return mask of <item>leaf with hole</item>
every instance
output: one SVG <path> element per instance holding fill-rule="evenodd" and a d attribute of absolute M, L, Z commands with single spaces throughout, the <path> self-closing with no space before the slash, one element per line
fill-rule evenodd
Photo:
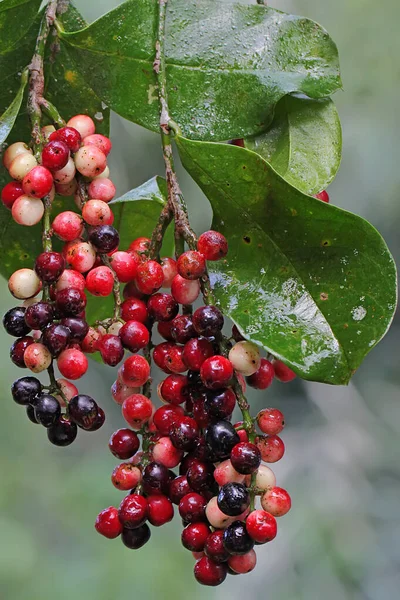
<path fill-rule="evenodd" d="M 301 92 L 313 98 L 325 97 L 341 87 L 337 48 L 325 30 L 311 20 L 287 14 L 266 6 L 221 2 L 213 0 L 171 0 L 167 6 L 165 49 L 166 75 L 170 115 L 179 125 L 186 136 L 196 139 L 224 140 L 234 137 L 247 137 L 264 131 L 271 122 L 276 103 L 288 93 Z M 158 13 L 158 0 L 128 0 L 81 31 L 61 34 L 61 38 L 83 75 L 99 96 L 117 113 L 154 131 L 159 131 L 158 97 L 156 79 L 153 71 Z"/>
<path fill-rule="evenodd" d="M 273 121 L 266 132 L 258 136 L 245 140 L 245 146 L 261 155 L 287 182 L 307 194 L 314 195 L 327 188 L 334 178 L 340 166 L 342 143 L 342 135 L 340 121 L 335 105 L 330 99 L 313 100 L 303 97 L 296 97 L 287 95 L 277 105 Z"/>
<path fill-rule="evenodd" d="M 373 226 L 360 217 L 305 195 L 282 179 L 268 163 L 252 151 L 226 144 L 197 142 L 178 137 L 177 142 L 183 165 L 203 190 L 212 205 L 214 216 L 212 227 L 222 232 L 229 239 L 229 251 L 225 260 L 209 264 L 211 280 L 217 302 L 245 336 L 278 357 L 305 379 L 334 384 L 346 384 L 366 355 L 386 333 L 395 312 L 397 297 L 397 281 L 394 261 L 383 239 Z"/>

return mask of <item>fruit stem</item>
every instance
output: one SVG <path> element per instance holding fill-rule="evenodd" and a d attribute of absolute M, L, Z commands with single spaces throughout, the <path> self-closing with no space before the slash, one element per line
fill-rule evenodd
<path fill-rule="evenodd" d="M 57 126 L 61 127 L 65 126 L 66 123 L 60 114 L 55 106 L 45 98 L 41 98 L 39 101 L 40 106 L 47 115 Z"/>
<path fill-rule="evenodd" d="M 162 245 L 164 236 L 169 224 L 170 224 L 173 216 L 169 203 L 162 209 L 157 224 L 152 233 L 151 241 L 149 249 L 149 256 L 156 260 L 159 260 Z"/>

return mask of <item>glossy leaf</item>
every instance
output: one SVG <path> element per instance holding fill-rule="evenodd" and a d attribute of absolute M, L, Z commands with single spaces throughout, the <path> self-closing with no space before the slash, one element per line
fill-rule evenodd
<path fill-rule="evenodd" d="M 25 35 L 36 17 L 38 11 L 41 4 L 41 0 L 0 0 L 0 52 L 1 54 L 13 48 Z"/>
<path fill-rule="evenodd" d="M 186 136 L 196 139 L 225 139 L 254 135 L 264 131 L 272 120 L 275 105 L 286 94 L 297 91 L 314 98 L 324 97 L 341 87 L 336 46 L 325 30 L 314 22 L 307 19 L 286 14 L 266 6 L 219 2 L 212 0 L 169 0 L 167 9 L 165 54 L 167 69 L 167 84 L 171 117 L 179 124 Z M 129 0 L 105 15 L 82 31 L 62 34 L 63 41 L 69 48 L 85 78 L 101 98 L 117 113 L 154 131 L 158 131 L 159 123 L 156 82 L 153 70 L 156 25 L 158 20 L 158 0 Z"/>
<path fill-rule="evenodd" d="M 245 146 L 261 155 L 289 183 L 305 193 L 310 195 L 314 195 L 327 188 L 334 178 L 340 166 L 342 142 L 342 135 L 339 117 L 334 103 L 329 99 L 312 100 L 302 97 L 296 97 L 287 95 L 278 103 L 272 124 L 267 131 L 259 136 L 245 140 Z"/>
<path fill-rule="evenodd" d="M 7 138 L 13 127 L 20 110 L 22 102 L 24 96 L 24 92 L 27 82 L 27 77 L 23 77 L 21 81 L 20 87 L 13 101 L 0 117 L 0 144 L 3 144 Z"/>
<path fill-rule="evenodd" d="M 386 333 L 393 317 L 396 305 L 396 271 L 393 259 L 379 233 L 364 219 L 305 195 L 288 184 L 258 155 L 248 150 L 226 144 L 200 143 L 178 137 L 177 142 L 183 164 L 210 200 L 214 213 L 213 227 L 226 235 L 229 241 L 229 251 L 226 260 L 209 264 L 212 284 L 217 301 L 224 311 L 238 326 L 245 336 L 280 358 L 305 379 L 334 384 L 345 384 L 368 353 Z"/>

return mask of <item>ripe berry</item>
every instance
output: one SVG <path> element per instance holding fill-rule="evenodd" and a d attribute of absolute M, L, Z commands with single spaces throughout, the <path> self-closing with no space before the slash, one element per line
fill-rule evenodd
<path fill-rule="evenodd" d="M 34 412 L 34 408 L 32 405 L 28 405 L 26 408 L 26 413 L 28 418 L 31 422 L 35 424 L 39 424 L 37 420 L 36 419 Z"/>
<path fill-rule="evenodd" d="M 63 142 L 67 145 L 70 152 L 74 153 L 78 151 L 80 147 L 82 139 L 81 135 L 77 129 L 73 127 L 65 126 L 50 134 L 49 139 L 51 141 L 58 140 Z"/>
<path fill-rule="evenodd" d="M 128 463 L 122 463 L 113 469 L 111 478 L 112 484 L 118 489 L 123 491 L 127 491 L 131 489 L 136 487 L 140 482 L 142 477 L 140 469 L 136 466 L 130 462 Z"/>
<path fill-rule="evenodd" d="M 190 315 L 177 315 L 171 323 L 171 336 L 174 341 L 180 344 L 184 344 L 192 338 L 198 337 L 193 325 L 192 318 Z"/>
<path fill-rule="evenodd" d="M 218 419 L 223 419 L 229 417 L 232 413 L 236 404 L 236 396 L 231 387 L 223 390 L 209 391 L 207 393 L 207 397 L 205 403 L 205 408 L 210 415 Z"/>
<path fill-rule="evenodd" d="M 180 255 L 177 261 L 177 269 L 180 276 L 188 280 L 195 280 L 200 278 L 204 274 L 206 269 L 206 265 L 204 257 L 200 252 L 194 251 L 189 250 Z"/>
<path fill-rule="evenodd" d="M 122 532 L 122 525 L 119 519 L 118 510 L 114 507 L 109 507 L 100 512 L 96 519 L 95 526 L 96 531 L 105 537 L 109 539 L 114 539 L 118 537 Z"/>
<path fill-rule="evenodd" d="M 275 517 L 280 517 L 286 514 L 290 511 L 291 505 L 291 500 L 290 496 L 287 491 L 282 488 L 278 487 L 273 487 L 272 489 L 268 490 L 262 495 L 261 500 L 261 504 L 263 509 Z"/>
<path fill-rule="evenodd" d="M 231 555 L 242 555 L 246 554 L 252 550 L 254 545 L 254 541 L 247 531 L 246 524 L 240 521 L 235 521 L 224 531 L 223 542 L 225 548 Z M 253 511 L 253 513 L 258 511 Z"/>
<path fill-rule="evenodd" d="M 82 140 L 86 138 L 86 137 L 95 133 L 95 125 L 92 119 L 87 115 L 80 114 L 72 117 L 67 123 L 67 127 L 73 128 L 77 130 L 81 136 Z"/>
<path fill-rule="evenodd" d="M 195 491 L 201 493 L 205 493 L 213 488 L 214 484 L 214 480 L 213 475 L 214 467 L 212 463 L 195 459 L 194 458 L 189 466 L 186 475 L 190 487 Z"/>
<path fill-rule="evenodd" d="M 125 546 L 131 549 L 138 549 L 145 545 L 149 540 L 151 536 L 151 531 L 147 524 L 141 526 L 133 529 L 124 528 L 122 532 L 121 539 Z"/>
<path fill-rule="evenodd" d="M 169 371 L 173 373 L 182 373 L 188 370 L 183 360 L 183 347 L 173 344 L 167 350 L 165 357 L 165 364 Z"/>
<path fill-rule="evenodd" d="M 190 370 L 196 371 L 200 371 L 202 365 L 207 358 L 211 358 L 214 354 L 214 350 L 210 341 L 204 338 L 193 338 L 185 344 L 182 357 L 185 364 Z"/>
<path fill-rule="evenodd" d="M 329 203 L 330 199 L 329 194 L 324 190 L 314 196 L 318 199 L 324 202 Z"/>
<path fill-rule="evenodd" d="M 235 573 L 240 574 L 244 574 L 250 572 L 255 568 L 257 561 L 256 554 L 254 550 L 250 550 L 247 554 L 239 556 L 240 555 L 230 557 L 228 560 L 228 565 L 229 569 Z"/>
<path fill-rule="evenodd" d="M 89 330 L 89 327 L 87 323 L 83 318 L 77 317 L 69 317 L 61 319 L 60 324 L 65 327 L 69 330 L 69 337 L 70 343 L 80 343 L 83 341 Z"/>
<path fill-rule="evenodd" d="M 138 288 L 142 293 L 150 295 L 155 292 L 161 287 L 164 278 L 161 266 L 155 260 L 149 260 L 139 265 L 137 270 L 136 283 Z"/>
<path fill-rule="evenodd" d="M 29 345 L 26 349 L 24 353 L 24 360 L 26 367 L 35 373 L 39 373 L 47 369 L 50 365 L 52 361 L 51 355 L 49 351 L 43 344 L 39 343 L 34 343 Z"/>
<path fill-rule="evenodd" d="M 227 255 L 228 249 L 228 244 L 226 238 L 220 233 L 216 231 L 210 230 L 200 235 L 197 245 L 198 251 L 204 256 L 206 260 L 211 261 L 217 261 L 223 258 Z"/>
<path fill-rule="evenodd" d="M 146 323 L 148 316 L 146 304 L 142 300 L 135 298 L 128 298 L 122 303 L 121 308 L 121 318 L 125 321 L 138 321 L 142 323 Z"/>
<path fill-rule="evenodd" d="M 22 185 L 24 193 L 32 197 L 39 198 L 43 198 L 50 193 L 53 186 L 53 177 L 50 171 L 43 166 L 40 165 L 33 168 L 24 178 L 22 182 Z"/>
<path fill-rule="evenodd" d="M 13 398 L 16 403 L 22 405 L 26 405 L 34 403 L 41 392 L 42 388 L 40 381 L 34 377 L 28 377 L 24 377 L 17 380 L 12 384 L 11 392 Z"/>
<path fill-rule="evenodd" d="M 53 177 L 55 185 L 67 185 L 74 181 L 75 176 L 76 172 L 75 164 L 72 158 L 70 157 L 66 165 L 61 169 L 53 172 Z"/>
<path fill-rule="evenodd" d="M 217 336 L 222 329 L 224 322 L 223 316 L 220 310 L 214 306 L 202 306 L 195 311 L 193 315 L 193 325 L 198 334 L 206 337 Z"/>
<path fill-rule="evenodd" d="M 62 375 L 68 379 L 76 380 L 83 376 L 86 372 L 88 368 L 88 361 L 85 355 L 80 350 L 73 348 L 67 348 L 58 356 L 57 365 L 59 370 Z"/>
<path fill-rule="evenodd" d="M 246 529 L 251 539 L 261 544 L 271 541 L 277 536 L 277 524 L 275 518 L 270 514 L 264 510 L 255 510 L 246 518 Z"/>
<path fill-rule="evenodd" d="M 143 323 L 132 320 L 128 320 L 122 327 L 119 332 L 119 336 L 121 340 L 123 346 L 132 352 L 136 352 L 141 349 L 145 347 L 149 342 L 150 337 L 149 332 L 147 328 Z"/>
<path fill-rule="evenodd" d="M 271 435 L 276 435 L 280 433 L 283 429 L 285 425 L 284 415 L 277 409 L 267 408 L 260 411 L 257 415 L 257 422 L 259 427 L 262 432 Z"/>
<path fill-rule="evenodd" d="M 14 203 L 20 196 L 24 194 L 21 183 L 16 181 L 11 181 L 4 186 L 1 192 L 1 200 L 3 204 L 6 208 L 11 209 Z"/>
<path fill-rule="evenodd" d="M 119 241 L 119 236 L 118 232 L 115 228 L 110 225 L 99 225 L 99 226 L 91 228 L 89 232 L 89 240 L 97 250 L 101 253 L 108 253 L 114 250 L 118 247 Z"/>
<path fill-rule="evenodd" d="M 105 177 L 96 177 L 90 184 L 88 188 L 88 193 L 90 198 L 100 200 L 107 203 L 113 199 L 115 195 L 116 191 L 115 185 L 113 183 L 109 178 Z"/>
<path fill-rule="evenodd" d="M 83 222 L 81 216 L 71 211 L 65 211 L 58 214 L 53 221 L 52 226 L 53 231 L 56 236 L 63 241 L 72 241 L 79 237 L 83 230 Z"/>
<path fill-rule="evenodd" d="M 32 150 L 23 142 L 16 142 L 10 145 L 5 151 L 3 155 L 3 165 L 8 171 L 11 165 L 11 164 L 16 157 L 22 154 L 30 154 L 32 157 Z"/>
<path fill-rule="evenodd" d="M 200 584 L 214 587 L 219 585 L 223 583 L 226 578 L 227 574 L 227 566 L 224 564 L 219 564 L 215 563 L 208 557 L 205 556 L 196 562 L 194 569 L 194 574 L 196 579 Z"/>
<path fill-rule="evenodd" d="M 273 364 L 275 376 L 278 380 L 284 383 L 289 382 L 296 378 L 296 374 L 280 360 L 274 359 Z"/>
<path fill-rule="evenodd" d="M 124 356 L 124 349 L 122 343 L 120 339 L 117 335 L 110 334 L 106 334 L 100 339 L 98 346 L 103 362 L 108 365 L 113 367 L 120 363 Z"/>
<path fill-rule="evenodd" d="M 12 162 L 9 168 L 9 173 L 12 179 L 20 181 L 23 181 L 24 177 L 37 165 L 37 159 L 30 153 L 26 152 L 16 156 Z"/>
<path fill-rule="evenodd" d="M 49 441 L 54 445 L 62 447 L 68 446 L 73 443 L 76 438 L 77 434 L 77 428 L 76 424 L 69 419 L 66 415 L 61 415 L 55 423 L 49 427 L 47 433 Z"/>
<path fill-rule="evenodd" d="M 79 290 L 75 288 L 66 288 L 57 292 L 56 299 L 56 305 L 59 311 L 65 316 L 76 316 L 82 313 L 86 306 L 87 299 L 85 294 Z"/>
<path fill-rule="evenodd" d="M 165 495 L 168 493 L 170 476 L 169 473 L 168 468 L 161 464 L 156 462 L 150 462 L 145 468 L 143 472 L 143 482 L 146 493 L 151 494 L 160 494 Z"/>
<path fill-rule="evenodd" d="M 78 425 L 84 429 L 87 429 L 91 427 L 97 418 L 98 406 L 94 399 L 87 395 L 79 394 L 71 399 L 68 406 L 71 419 Z"/>
<path fill-rule="evenodd" d="M 153 355 L 153 359 L 155 363 L 160 369 L 166 373 L 171 373 L 166 361 L 169 354 L 174 344 L 167 342 L 159 344 L 154 348 Z"/>
<path fill-rule="evenodd" d="M 57 171 L 63 168 L 67 164 L 69 157 L 70 153 L 67 144 L 60 140 L 54 140 L 48 142 L 44 147 L 42 153 L 42 165 L 48 169 L 52 171 Z"/>
<path fill-rule="evenodd" d="M 195 492 L 192 492 L 187 494 L 180 500 L 179 505 L 179 513 L 182 519 L 187 523 L 192 523 L 205 520 L 205 515 L 206 501 L 204 497 L 199 494 Z"/>
<path fill-rule="evenodd" d="M 96 259 L 96 252 L 92 244 L 76 240 L 65 246 L 64 255 L 67 262 L 71 267 L 80 273 L 84 273 L 90 270 L 94 266 Z"/>
<path fill-rule="evenodd" d="M 134 529 L 141 526 L 146 521 L 148 513 L 148 505 L 146 499 L 142 496 L 138 494 L 130 494 L 123 499 L 119 508 L 119 518 L 124 527 L 125 528 Z"/>
<path fill-rule="evenodd" d="M 203 384 L 208 388 L 214 390 L 228 386 L 233 376 L 233 367 L 231 362 L 223 356 L 216 355 L 205 360 L 201 366 L 200 373 Z"/>
<path fill-rule="evenodd" d="M 200 293 L 200 284 L 198 280 L 191 281 L 182 277 L 178 273 L 173 279 L 171 285 L 171 293 L 175 300 L 180 304 L 186 305 L 193 304 L 198 297 Z"/>
<path fill-rule="evenodd" d="M 138 430 L 141 428 L 144 423 L 148 422 L 151 417 L 153 410 L 152 402 L 145 396 L 141 394 L 133 394 L 125 399 L 122 405 L 122 413 L 125 420 L 133 429 Z"/>
<path fill-rule="evenodd" d="M 177 477 L 169 482 L 169 488 L 168 493 L 169 497 L 173 503 L 179 505 L 181 499 L 188 494 L 193 491 L 190 487 L 186 477 L 182 475 Z"/>
<path fill-rule="evenodd" d="M 17 366 L 21 368 L 26 368 L 24 360 L 24 356 L 25 352 L 29 345 L 34 344 L 34 339 L 30 336 L 26 336 L 17 339 L 12 345 L 10 351 L 10 357 L 13 363 Z"/>
<path fill-rule="evenodd" d="M 137 268 L 138 264 L 130 253 L 121 251 L 115 251 L 110 258 L 111 265 L 113 269 L 116 274 L 119 281 L 125 283 L 133 280 L 137 272 Z"/>
<path fill-rule="evenodd" d="M 177 303 L 174 299 L 170 294 L 162 293 L 156 293 L 149 298 L 147 305 L 148 313 L 150 317 L 156 321 L 170 321 L 177 315 L 179 308 Z"/>
<path fill-rule="evenodd" d="M 190 451 L 195 447 L 197 439 L 199 435 L 199 429 L 195 420 L 188 416 L 183 416 L 172 424 L 169 434 L 172 443 L 178 450 Z M 195 489 L 195 488 L 192 484 L 192 488 Z"/>
<path fill-rule="evenodd" d="M 178 405 L 183 403 L 187 400 L 188 394 L 188 384 L 187 377 L 179 374 L 172 374 L 167 377 L 162 383 L 160 389 L 161 396 L 163 400 L 169 403 L 174 405 Z"/>
<path fill-rule="evenodd" d="M 225 549 L 223 543 L 223 530 L 214 530 L 208 537 L 205 543 L 204 548 L 205 555 L 216 563 L 219 564 L 227 561 L 229 557 L 228 553 Z"/>
<path fill-rule="evenodd" d="M 229 457 L 232 449 L 239 441 L 239 437 L 232 424 L 227 421 L 221 420 L 210 424 L 205 431 L 205 440 L 207 445 L 217 459 L 222 460 Z"/>
<path fill-rule="evenodd" d="M 15 337 L 22 337 L 26 335 L 31 331 L 31 327 L 25 323 L 25 315 L 26 309 L 23 307 L 16 307 L 11 309 L 4 315 L 3 320 L 3 325 L 7 333 Z"/>
<path fill-rule="evenodd" d="M 268 463 L 274 463 L 280 460 L 283 456 L 285 451 L 285 447 L 284 443 L 280 437 L 276 435 L 269 436 L 258 436 L 255 442 L 261 454 L 262 460 Z"/>
<path fill-rule="evenodd" d="M 261 362 L 260 352 L 257 346 L 251 342 L 247 341 L 241 341 L 234 345 L 229 352 L 229 358 L 235 370 L 243 375 L 248 376 L 252 375 L 259 369 Z"/>
<path fill-rule="evenodd" d="M 121 369 L 121 378 L 123 383 L 131 387 L 139 387 L 143 385 L 147 382 L 150 375 L 150 366 L 146 359 L 142 356 L 136 354 L 127 358 Z"/>
<path fill-rule="evenodd" d="M 228 483 L 221 488 L 219 492 L 217 501 L 219 509 L 225 514 L 229 516 L 239 516 L 248 508 L 250 501 L 250 497 L 246 487 L 242 483 Z"/>
<path fill-rule="evenodd" d="M 236 471 L 242 474 L 250 474 L 257 470 L 261 462 L 261 455 L 259 449 L 255 444 L 248 442 L 241 442 L 233 447 L 230 457 L 232 465 Z"/>
<path fill-rule="evenodd" d="M 25 314 L 25 321 L 29 328 L 35 330 L 42 330 L 53 321 L 54 317 L 54 310 L 52 305 L 48 302 L 41 301 L 31 305 L 26 309 Z"/>
<path fill-rule="evenodd" d="M 36 419 L 38 423 L 42 424 L 46 428 L 51 426 L 57 421 L 61 414 L 61 409 L 59 404 L 57 400 L 52 395 L 48 394 L 42 394 L 36 399 L 34 407 L 34 414 Z"/>
<path fill-rule="evenodd" d="M 92 295 L 97 296 L 105 297 L 111 294 L 113 290 L 114 282 L 114 277 L 113 273 L 109 267 L 105 266 L 94 267 L 87 275 L 86 280 L 86 288 Z"/>
<path fill-rule="evenodd" d="M 247 383 L 252 387 L 261 390 L 267 389 L 272 383 L 275 375 L 274 367 L 270 361 L 264 358 L 261 358 L 261 362 L 259 367 L 257 371 L 251 375 L 246 378 Z"/>
<path fill-rule="evenodd" d="M 65 269 L 65 261 L 62 255 L 57 252 L 42 252 L 37 258 L 35 262 L 35 270 L 39 278 L 46 283 L 55 283 Z"/>
<path fill-rule="evenodd" d="M 191 551 L 198 552 L 202 552 L 206 541 L 210 534 L 210 530 L 207 524 L 203 522 L 197 523 L 192 523 L 186 526 L 182 533 L 181 537 L 182 545 L 187 549 Z"/>
<path fill-rule="evenodd" d="M 109 448 L 112 454 L 118 458 L 124 460 L 132 457 L 136 453 L 139 448 L 140 444 L 138 436 L 135 432 L 125 428 L 126 429 L 120 429 L 114 432 L 111 437 L 109 441 Z"/>
<path fill-rule="evenodd" d="M 171 502 L 166 496 L 160 495 L 151 495 L 147 497 L 148 507 L 148 519 L 150 523 L 154 526 L 158 527 L 163 525 L 172 520 L 174 515 L 174 510 L 173 506 Z"/>
<path fill-rule="evenodd" d="M 85 177 L 93 178 L 102 173 L 107 165 L 107 159 L 103 152 L 94 146 L 83 146 L 74 154 L 74 160 L 77 171 Z"/>

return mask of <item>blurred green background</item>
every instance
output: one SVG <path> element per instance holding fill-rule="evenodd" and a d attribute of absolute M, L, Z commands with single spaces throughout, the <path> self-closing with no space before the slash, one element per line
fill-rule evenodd
<path fill-rule="evenodd" d="M 193 558 L 181 547 L 179 519 L 160 530 L 153 530 L 153 541 L 139 552 L 128 551 L 118 540 L 108 541 L 97 535 L 92 525 L 99 509 L 118 504 L 122 496 L 110 483 L 110 473 L 116 462 L 106 448 L 110 432 L 123 424 L 119 409 L 108 393 L 116 372 L 91 362 L 90 373 L 80 383 L 81 391 L 94 395 L 107 411 L 107 424 L 97 433 L 80 435 L 76 443 L 68 449 L 58 449 L 49 445 L 45 431 L 28 423 L 23 410 L 12 402 L 8 386 L 22 373 L 8 361 L 9 338 L 1 331 L 0 381 L 4 391 L 0 427 L 0 597 L 9 600 L 69 600 L 72 596 L 80 600 L 183 599 L 263 597 L 286 600 L 391 600 L 400 596 L 400 516 L 400 421 L 398 348 L 400 323 L 397 317 L 388 336 L 366 360 L 347 389 L 297 382 L 286 385 L 275 383 L 269 391 L 252 394 L 253 412 L 266 405 L 276 405 L 285 412 L 288 424 L 283 436 L 287 448 L 285 457 L 275 468 L 279 484 L 287 488 L 293 497 L 293 510 L 279 522 L 280 532 L 274 543 L 259 549 L 257 569 L 247 577 L 228 579 L 222 587 L 214 589 L 198 587 L 192 576 Z M 400 38 L 398 34 L 400 6 L 397 0 L 337 0 L 333 2 L 311 0 L 275 1 L 275 7 L 304 15 L 324 24 L 338 44 L 345 90 L 335 95 L 343 125 L 344 143 L 342 169 L 330 190 L 332 202 L 366 217 L 381 231 L 397 259 L 400 255 L 399 157 L 398 102 L 400 91 Z M 163 170 L 158 137 L 114 116 L 112 134 L 114 149 L 111 161 L 112 173 L 121 194 Z M 197 231 L 208 228 L 211 215 L 207 204 L 194 184 L 182 173 L 183 187 Z M 77 6 L 90 22 L 120 2 L 109 0 L 77 0 Z M 14 304 L 2 281 L 0 302 L 2 311 Z"/>

